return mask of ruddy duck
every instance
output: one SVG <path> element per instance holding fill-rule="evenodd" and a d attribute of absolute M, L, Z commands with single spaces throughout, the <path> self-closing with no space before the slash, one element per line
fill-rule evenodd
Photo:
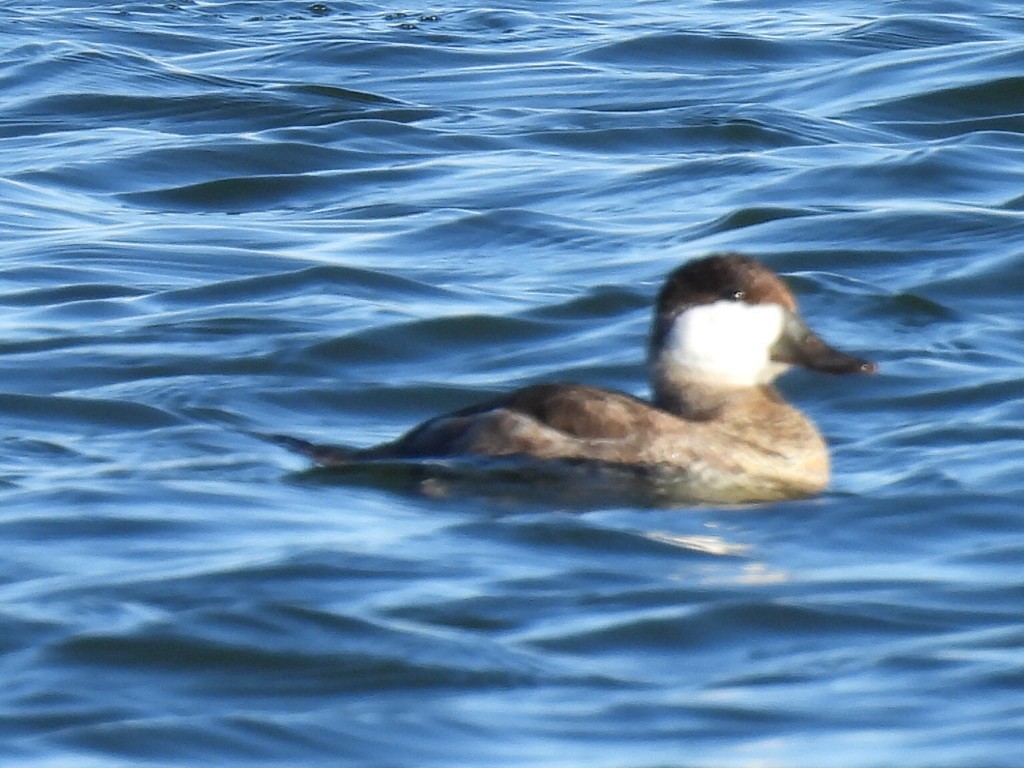
<path fill-rule="evenodd" d="M 651 403 L 621 392 L 568 383 L 537 384 L 455 412 L 430 419 L 393 441 L 363 449 L 322 446 L 283 436 L 276 439 L 323 465 L 334 466 L 377 460 L 428 460 L 463 456 L 508 457 L 624 468 L 671 484 L 673 496 L 704 502 L 750 502 L 802 497 L 820 492 L 829 482 L 829 455 L 824 441 L 810 419 L 784 401 L 771 382 L 791 365 L 834 374 L 873 373 L 877 365 L 829 347 L 803 323 L 792 294 L 776 274 L 755 259 L 736 254 L 718 254 L 683 264 L 669 275 L 657 297 L 647 355 L 653 392 Z"/>

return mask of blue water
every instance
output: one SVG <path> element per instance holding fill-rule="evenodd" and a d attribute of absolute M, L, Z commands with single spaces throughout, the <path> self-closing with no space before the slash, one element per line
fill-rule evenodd
<path fill-rule="evenodd" d="M 411 7 L 357 2 L 67 2 L 0 4 L 0 761 L 6 766 L 538 766 L 759 768 L 1019 767 L 1024 746 L 1024 476 L 1024 311 L 1024 17 L 1017 2 L 928 0 L 894 3 L 726 1 Z M 846 379 L 792 372 L 781 386 L 821 427 L 833 447 L 834 486 L 818 499 L 741 507 L 646 508 L 614 499 L 588 504 L 518 482 L 445 495 L 415 493 L 402 477 L 324 473 L 251 433 L 273 431 L 362 446 L 393 437 L 420 419 L 529 382 L 568 379 L 645 394 L 643 348 L 652 296 L 665 273 L 687 259 L 725 248 L 756 255 L 788 276 L 812 325 L 836 345 L 880 361 L 880 376 Z"/>

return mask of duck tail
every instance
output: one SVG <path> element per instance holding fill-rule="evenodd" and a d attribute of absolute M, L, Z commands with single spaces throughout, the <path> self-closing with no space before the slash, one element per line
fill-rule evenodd
<path fill-rule="evenodd" d="M 341 446 L 314 443 L 300 438 L 282 434 L 260 434 L 258 437 L 285 448 L 295 453 L 306 456 L 316 463 L 322 466 L 339 466 L 347 464 L 352 460 L 354 453 L 352 449 Z"/>

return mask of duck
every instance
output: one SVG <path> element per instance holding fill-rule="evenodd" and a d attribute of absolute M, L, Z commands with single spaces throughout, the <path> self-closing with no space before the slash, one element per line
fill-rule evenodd
<path fill-rule="evenodd" d="M 651 395 L 649 401 L 624 392 L 576 383 L 538 383 L 429 419 L 393 440 L 363 449 L 319 444 L 278 434 L 276 441 L 322 465 L 338 467 L 378 461 L 424 461 L 469 458 L 519 459 L 545 466 L 556 464 L 618 469 L 670 488 L 673 497 L 703 503 L 746 503 L 802 498 L 821 493 L 831 481 L 828 445 L 810 418 L 784 399 L 773 382 L 793 366 L 828 374 L 870 374 L 877 371 L 877 364 L 839 350 L 823 341 L 802 319 L 794 295 L 780 276 L 756 258 L 736 253 L 717 253 L 688 261 L 669 273 L 656 297 L 647 348 Z"/>

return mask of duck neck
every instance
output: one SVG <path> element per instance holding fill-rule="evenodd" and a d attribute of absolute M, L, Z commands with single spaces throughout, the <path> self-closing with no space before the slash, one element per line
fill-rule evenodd
<path fill-rule="evenodd" d="M 655 364 L 652 368 L 652 388 L 654 405 L 673 414 L 689 420 L 704 421 L 719 418 L 738 407 L 748 406 L 752 399 L 777 403 L 781 400 L 775 389 L 769 385 L 750 387 L 730 387 L 708 381 L 678 368 Z"/>

